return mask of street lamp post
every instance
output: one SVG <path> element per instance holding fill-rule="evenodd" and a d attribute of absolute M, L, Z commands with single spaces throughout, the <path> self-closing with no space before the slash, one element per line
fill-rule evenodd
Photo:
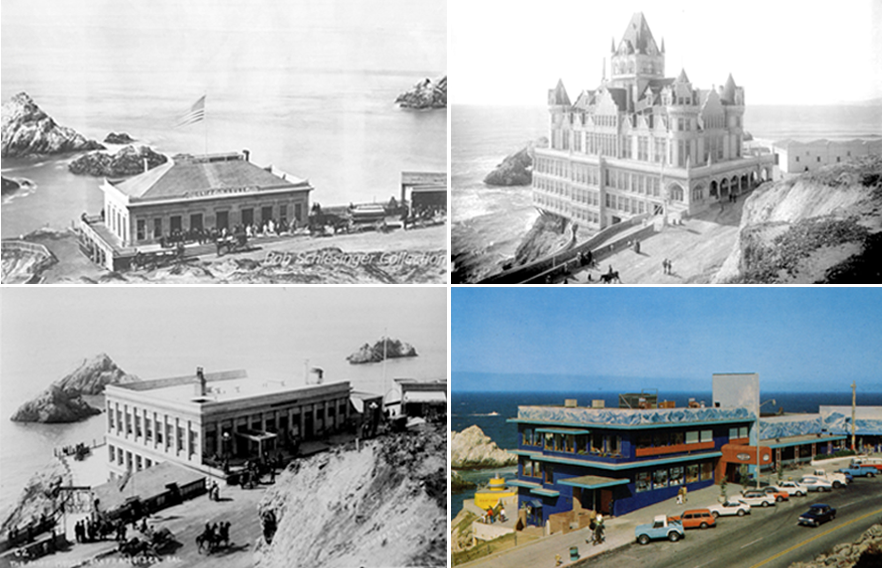
<path fill-rule="evenodd" d="M 756 424 L 757 438 L 756 446 L 757 454 L 756 488 L 760 490 L 760 472 L 761 468 L 760 449 L 760 410 L 763 405 L 770 402 L 774 405 L 776 404 L 775 398 L 761 403 L 757 410 Z"/>

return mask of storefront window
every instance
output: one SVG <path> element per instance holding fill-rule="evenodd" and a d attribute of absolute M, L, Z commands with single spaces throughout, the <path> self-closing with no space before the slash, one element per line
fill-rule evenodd
<path fill-rule="evenodd" d="M 619 456 L 621 453 L 621 436 L 610 436 L 610 444 L 609 449 L 611 454 Z"/>
<path fill-rule="evenodd" d="M 699 468 L 698 464 L 695 464 L 686 466 L 686 483 L 693 483 L 699 481 Z"/>
<path fill-rule="evenodd" d="M 701 464 L 701 480 L 705 481 L 709 480 L 713 480 L 713 464 L 710 462 L 706 462 Z"/>
<path fill-rule="evenodd" d="M 637 474 L 636 483 L 636 492 L 643 492 L 647 491 L 651 489 L 650 480 L 650 476 L 649 472 L 642 472 Z"/>
<path fill-rule="evenodd" d="M 572 435 L 567 435 L 565 438 L 565 451 L 571 453 L 575 451 L 575 437 Z"/>
<path fill-rule="evenodd" d="M 555 451 L 565 451 L 565 448 L 563 444 L 563 436 L 560 434 L 554 434 L 554 447 Z"/>
<path fill-rule="evenodd" d="M 592 437 L 592 444 L 591 453 L 598 453 L 602 452 L 603 448 L 603 438 L 601 434 L 594 434 Z"/>
<path fill-rule="evenodd" d="M 647 448 L 651 447 L 651 436 L 648 434 L 638 434 L 636 438 L 636 444 L 638 449 L 643 448 Z"/>
<path fill-rule="evenodd" d="M 521 458 L 522 466 L 522 476 L 532 477 L 533 463 L 529 458 Z"/>
<path fill-rule="evenodd" d="M 685 438 L 686 444 L 691 444 L 699 442 L 699 431 L 690 431 L 685 433 Z"/>
<path fill-rule="evenodd" d="M 525 445 L 533 445 L 533 430 L 528 428 L 523 431 L 523 442 L 521 442 Z"/>
<path fill-rule="evenodd" d="M 653 489 L 663 488 L 668 486 L 668 469 L 660 469 L 653 472 Z"/>
<path fill-rule="evenodd" d="M 684 469 L 681 465 L 677 467 L 672 467 L 670 471 L 670 486 L 678 486 L 683 484 L 684 480 Z"/>
<path fill-rule="evenodd" d="M 657 432 L 653 434 L 652 443 L 654 447 L 663 447 L 668 445 L 667 432 Z"/>
<path fill-rule="evenodd" d="M 674 432 L 671 436 L 671 445 L 681 445 L 685 443 L 685 432 Z"/>
<path fill-rule="evenodd" d="M 546 450 L 553 450 L 554 448 L 553 443 L 554 445 L 554 439 L 553 434 L 549 433 L 545 433 L 545 437 L 544 448 Z"/>
<path fill-rule="evenodd" d="M 713 440 L 713 431 L 711 430 L 702 430 L 701 433 L 701 442 L 703 443 L 708 442 L 712 442 Z"/>

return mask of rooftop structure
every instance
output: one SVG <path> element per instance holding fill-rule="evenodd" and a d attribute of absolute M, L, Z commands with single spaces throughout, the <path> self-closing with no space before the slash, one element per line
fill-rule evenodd
<path fill-rule="evenodd" d="M 698 213 L 717 201 L 745 192 L 762 179 L 771 179 L 773 156 L 745 155 L 742 151 L 745 93 L 730 74 L 719 88 L 695 89 L 684 69 L 675 77 L 665 77 L 665 45 L 656 41 L 642 12 L 634 15 L 618 43 L 613 39 L 610 50 L 611 78 L 604 77 L 596 89 L 582 91 L 572 100 L 561 80 L 548 94 L 550 148 L 535 150 L 533 174 L 533 203 L 538 209 L 565 217 L 579 225 L 598 230 L 632 217 L 662 215 L 675 217 Z"/>
<path fill-rule="evenodd" d="M 776 155 L 778 170 L 783 178 L 816 170 L 825 166 L 848 161 L 857 157 L 882 154 L 882 139 L 866 140 L 862 139 L 830 141 L 825 139 L 810 141 L 798 141 L 786 139 L 772 143 L 772 150 Z"/>

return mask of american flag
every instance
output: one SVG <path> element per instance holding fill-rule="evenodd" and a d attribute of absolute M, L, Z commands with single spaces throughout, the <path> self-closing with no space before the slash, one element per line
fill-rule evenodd
<path fill-rule="evenodd" d="M 189 111 L 182 115 L 175 126 L 175 128 L 195 123 L 204 120 L 205 112 L 205 95 L 203 95 L 190 107 Z"/>

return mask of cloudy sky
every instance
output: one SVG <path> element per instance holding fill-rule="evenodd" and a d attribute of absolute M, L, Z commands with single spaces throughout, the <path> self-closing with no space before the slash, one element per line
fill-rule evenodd
<path fill-rule="evenodd" d="M 533 374 L 531 378 L 503 382 L 504 390 L 556 390 L 559 386 L 549 375 L 676 380 L 682 389 L 709 387 L 712 373 L 757 372 L 766 391 L 843 390 L 854 380 L 862 391 L 882 392 L 882 295 L 879 288 L 783 287 L 676 287 L 609 287 L 505 288 L 453 288 L 451 302 L 451 352 L 452 390 L 481 390 L 490 386 L 486 379 L 472 373 Z M 604 388 L 602 380 L 590 388 Z M 611 391 L 619 387 L 608 383 Z"/>
<path fill-rule="evenodd" d="M 851 0 L 836 3 L 793 0 L 746 0 L 728 4 L 698 0 L 635 1 L 547 0 L 536 4 L 495 0 L 449 0 L 451 99 L 453 103 L 545 105 L 546 92 L 562 77 L 572 99 L 582 90 L 596 88 L 602 78 L 603 58 L 609 55 L 611 39 L 620 40 L 633 13 L 642 11 L 657 42 L 666 39 L 666 75 L 675 77 L 683 67 L 696 87 L 705 88 L 724 83 L 730 71 L 738 84 L 746 87 L 747 104 L 823 104 L 882 98 L 882 0 Z"/>

